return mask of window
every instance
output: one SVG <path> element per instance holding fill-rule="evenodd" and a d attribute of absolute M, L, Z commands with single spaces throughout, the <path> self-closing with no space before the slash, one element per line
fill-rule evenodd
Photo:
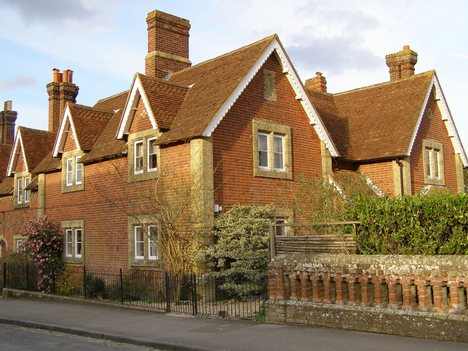
<path fill-rule="evenodd" d="M 147 146 L 147 170 L 150 171 L 156 171 L 157 169 L 157 151 L 156 138 L 151 138 L 153 139 L 148 139 Z"/>
<path fill-rule="evenodd" d="M 71 229 L 66 229 L 65 232 L 65 256 L 70 258 L 74 255 L 72 253 L 73 241 L 73 230 Z"/>
<path fill-rule="evenodd" d="M 19 207 L 29 204 L 30 200 L 30 190 L 25 189 L 30 185 L 31 180 L 30 176 L 19 176 L 16 180 L 16 205 L 22 205 Z"/>
<path fill-rule="evenodd" d="M 85 172 L 84 165 L 82 161 L 82 157 L 83 155 L 82 151 L 75 150 L 67 152 L 62 155 L 62 192 L 71 192 L 80 190 L 84 190 L 84 184 Z"/>
<path fill-rule="evenodd" d="M 277 225 L 275 228 L 276 237 L 277 236 L 286 236 L 287 234 L 287 228 L 286 226 L 287 222 L 285 218 L 275 218 L 275 224 Z"/>
<path fill-rule="evenodd" d="M 23 178 L 19 178 L 18 180 L 17 178 L 17 203 L 22 205 L 24 197 L 23 186 Z"/>
<path fill-rule="evenodd" d="M 78 184 L 82 184 L 83 166 L 83 164 L 79 161 L 81 160 L 81 156 L 77 156 L 75 159 L 76 168 L 75 179 L 75 183 Z"/>
<path fill-rule="evenodd" d="M 443 151 L 442 144 L 435 141 L 429 140 L 423 140 L 423 163 L 425 183 L 427 184 L 444 185 L 444 168 Z"/>
<path fill-rule="evenodd" d="M 153 129 L 136 133 L 130 135 L 128 141 L 128 181 L 132 182 L 142 181 L 146 180 L 158 178 L 158 171 L 159 147 L 157 144 L 157 138 Z"/>
<path fill-rule="evenodd" d="M 291 129 L 287 126 L 279 125 L 264 121 L 253 120 L 253 136 L 254 142 L 253 146 L 254 156 L 254 176 L 287 179 L 292 179 L 292 167 L 291 144 Z"/>
<path fill-rule="evenodd" d="M 84 233 L 83 229 L 84 221 L 80 220 L 76 220 L 72 221 L 62 221 L 62 227 L 64 231 L 64 260 L 71 263 L 81 263 L 83 255 L 84 247 Z"/>
<path fill-rule="evenodd" d="M 69 186 L 73 185 L 73 158 L 70 158 L 66 160 L 66 185 Z"/>
<path fill-rule="evenodd" d="M 143 230 L 142 226 L 135 226 L 134 231 L 134 239 L 135 255 L 135 259 L 144 259 L 144 239 Z"/>
<path fill-rule="evenodd" d="M 274 134 L 273 138 L 274 140 L 274 166 L 275 170 L 285 171 L 284 170 L 284 136 L 280 135 Z"/>
<path fill-rule="evenodd" d="M 75 242 L 75 257 L 80 258 L 82 257 L 82 230 L 80 229 L 75 229 L 74 244 Z"/>
<path fill-rule="evenodd" d="M 143 173 L 143 163 L 144 159 L 143 152 L 143 141 L 139 141 L 134 143 L 134 174 L 139 174 Z"/>
<path fill-rule="evenodd" d="M 128 250 L 129 256 L 129 262 L 132 267 L 141 267 L 162 268 L 160 258 L 159 235 L 159 229 L 158 220 L 156 217 L 147 215 L 141 215 L 136 217 L 128 217 L 128 238 L 129 246 Z"/>
<path fill-rule="evenodd" d="M 23 239 L 16 239 L 15 242 L 15 251 L 18 252 L 24 251 L 24 247 L 23 249 L 22 245 L 24 241 Z"/>
<path fill-rule="evenodd" d="M 153 225 L 149 225 L 148 228 L 148 259 L 152 260 L 156 260 L 158 257 L 158 237 L 157 226 Z"/>
<path fill-rule="evenodd" d="M 264 168 L 267 169 L 269 168 L 268 157 L 268 134 L 262 133 L 258 133 L 258 164 L 260 168 Z"/>

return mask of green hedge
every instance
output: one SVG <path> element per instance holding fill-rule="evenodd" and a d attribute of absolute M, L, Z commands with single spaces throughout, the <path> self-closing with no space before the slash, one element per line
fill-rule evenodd
<path fill-rule="evenodd" d="M 462 194 L 458 195 L 446 192 L 442 192 L 427 196 L 405 196 L 401 198 L 381 198 L 358 196 L 347 203 L 347 218 L 362 222 L 358 228 L 356 238 L 358 252 L 362 254 L 410 254 L 433 255 L 441 254 L 468 255 L 468 194 Z"/>

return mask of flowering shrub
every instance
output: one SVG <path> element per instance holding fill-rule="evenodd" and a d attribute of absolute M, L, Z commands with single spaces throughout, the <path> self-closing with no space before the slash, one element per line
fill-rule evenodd
<path fill-rule="evenodd" d="M 45 216 L 35 222 L 30 222 L 25 234 L 26 238 L 22 244 L 24 248 L 29 254 L 37 267 L 40 277 L 38 281 L 38 287 L 39 291 L 49 293 L 52 291 L 54 276 L 58 276 L 63 269 L 62 252 L 63 247 L 61 230 Z"/>

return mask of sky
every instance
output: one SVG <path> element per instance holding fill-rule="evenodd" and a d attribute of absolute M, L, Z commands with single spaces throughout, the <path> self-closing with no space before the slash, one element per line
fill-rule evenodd
<path fill-rule="evenodd" d="M 318 70 L 327 78 L 328 92 L 335 93 L 390 80 L 385 61 L 385 54 L 397 52 L 406 44 L 418 53 L 417 73 L 435 69 L 465 149 L 468 153 L 468 1 L 460 0 L 372 0 L 325 0 L 202 0 L 198 1 L 166 0 L 125 0 L 0 0 L 0 101 L 13 100 L 13 110 L 18 111 L 17 125 L 47 130 L 48 97 L 45 86 L 51 81 L 53 68 L 74 70 L 74 83 L 79 86 L 78 103 L 93 106 L 98 99 L 129 89 L 133 76 L 137 72 L 144 72 L 144 57 L 147 51 L 146 13 L 157 9 L 190 20 L 190 60 L 195 64 L 236 49 L 272 34 L 277 33 L 302 80 L 313 77 Z"/>

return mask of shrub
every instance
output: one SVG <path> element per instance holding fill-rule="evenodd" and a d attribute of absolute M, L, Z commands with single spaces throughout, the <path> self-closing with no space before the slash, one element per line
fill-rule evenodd
<path fill-rule="evenodd" d="M 62 234 L 60 228 L 58 227 L 45 216 L 36 222 L 30 222 L 25 234 L 26 238 L 22 245 L 32 258 L 38 270 L 40 277 L 37 283 L 39 291 L 44 292 L 51 292 L 54 282 L 55 277 L 59 275 L 63 269 L 62 254 L 63 245 L 62 240 Z"/>
<path fill-rule="evenodd" d="M 83 274 L 70 266 L 66 266 L 56 281 L 56 289 L 58 294 L 68 296 L 78 295 L 82 292 L 83 282 Z"/>
<path fill-rule="evenodd" d="M 367 198 L 360 195 L 348 203 L 347 210 L 348 219 L 358 220 L 362 223 L 357 229 L 356 241 L 359 253 L 366 254 L 420 254 L 424 255 L 445 254 L 468 254 L 468 197 L 465 193 L 457 195 L 447 192 L 441 192 L 426 196 L 421 195 L 413 196 L 405 196 L 401 198 Z"/>
<path fill-rule="evenodd" d="M 220 288 L 231 296 L 244 297 L 262 291 L 262 284 L 266 280 L 269 257 L 268 248 L 270 219 L 272 212 L 272 206 L 245 206 L 237 205 L 219 216 L 215 222 L 215 243 L 204 251 L 204 256 L 213 275 L 222 282 Z"/>

